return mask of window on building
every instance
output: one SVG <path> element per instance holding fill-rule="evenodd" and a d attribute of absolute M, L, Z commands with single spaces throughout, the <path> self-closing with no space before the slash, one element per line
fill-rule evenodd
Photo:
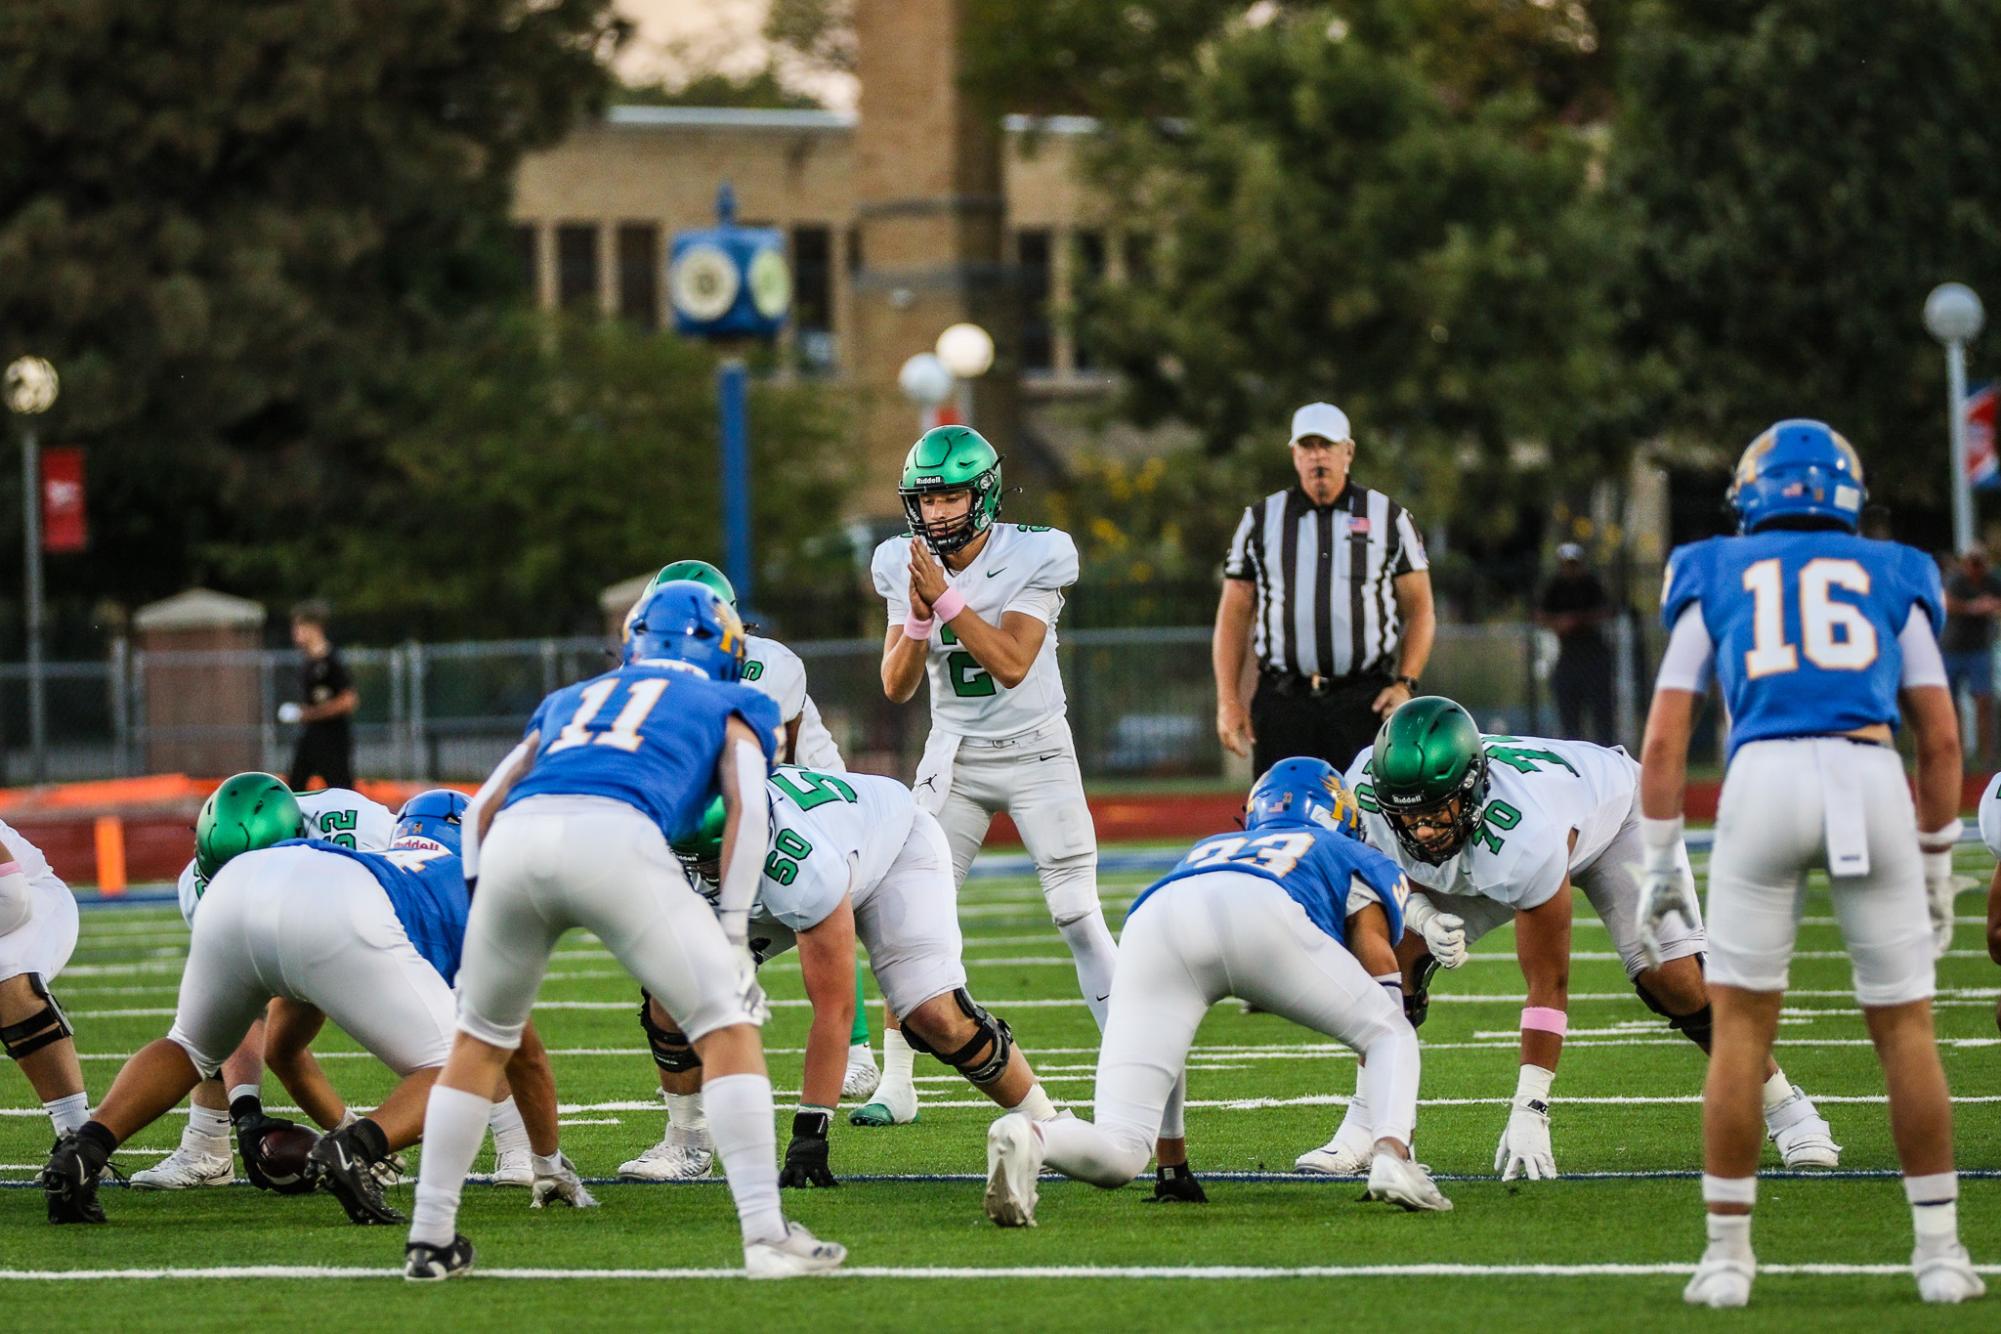
<path fill-rule="evenodd" d="M 822 371 L 831 369 L 834 361 L 833 318 L 833 232 L 825 225 L 809 224 L 793 227 L 790 237 L 790 256 L 794 287 L 792 312 L 799 356 L 806 370 Z"/>
<path fill-rule="evenodd" d="M 1108 254 L 1105 234 L 1100 231 L 1078 231 L 1074 236 L 1072 279 L 1070 286 L 1070 301 L 1074 334 L 1073 367 L 1078 370 L 1091 370 L 1097 362 L 1089 345 L 1088 330 L 1082 314 L 1091 309 L 1099 289 L 1105 280 Z"/>
<path fill-rule="evenodd" d="M 1016 232 L 1016 260 L 1019 268 L 1022 305 L 1021 341 L 1021 366 L 1025 372 L 1049 372 L 1053 367 L 1053 330 L 1051 320 L 1052 266 L 1052 235 L 1047 229 L 1031 229 Z"/>
<path fill-rule="evenodd" d="M 533 224 L 519 224 L 510 227 L 510 244 L 523 293 L 531 303 L 535 300 L 539 291 L 538 274 L 538 230 Z"/>
<path fill-rule="evenodd" d="M 568 223 L 557 227 L 558 304 L 565 309 L 597 310 L 599 301 L 598 226 L 588 223 Z"/>
<path fill-rule="evenodd" d="M 618 314 L 638 327 L 649 331 L 657 328 L 659 320 L 660 230 L 655 223 L 624 223 L 617 230 L 618 290 Z"/>

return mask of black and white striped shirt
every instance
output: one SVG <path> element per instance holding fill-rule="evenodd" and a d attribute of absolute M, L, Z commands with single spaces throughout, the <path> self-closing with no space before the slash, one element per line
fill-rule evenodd
<path fill-rule="evenodd" d="M 1253 650 L 1262 668 L 1300 676 L 1338 678 L 1394 668 L 1402 631 L 1392 583 L 1397 576 L 1429 568 L 1421 538 L 1409 512 L 1384 495 L 1351 482 L 1331 506 L 1315 507 L 1300 487 L 1289 487 L 1247 507 L 1234 535 L 1224 569 L 1225 578 L 1255 581 L 1257 597 Z"/>

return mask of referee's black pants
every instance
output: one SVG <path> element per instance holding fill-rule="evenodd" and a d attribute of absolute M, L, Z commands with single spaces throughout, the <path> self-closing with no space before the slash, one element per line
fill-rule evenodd
<path fill-rule="evenodd" d="M 1381 721 L 1372 708 L 1376 696 L 1392 682 L 1388 676 L 1372 673 L 1338 680 L 1324 685 L 1321 693 L 1313 694 L 1307 682 L 1297 678 L 1279 678 L 1262 673 L 1249 710 L 1254 735 L 1253 766 L 1259 776 L 1281 760 L 1301 755 L 1323 759 L 1344 775 L 1356 756 L 1373 742 Z"/>
<path fill-rule="evenodd" d="M 309 724 L 303 730 L 297 742 L 286 784 L 296 792 L 304 791 L 308 782 L 316 776 L 324 780 L 326 787 L 352 788 L 354 781 L 352 732 L 346 729 L 335 729 Z"/>

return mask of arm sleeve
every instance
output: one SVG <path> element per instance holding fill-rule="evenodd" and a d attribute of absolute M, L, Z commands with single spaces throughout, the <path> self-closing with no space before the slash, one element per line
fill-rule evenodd
<path fill-rule="evenodd" d="M 1656 689 L 1676 689 L 1698 694 L 1707 693 L 1714 652 L 1713 644 L 1698 604 L 1690 603 L 1675 622 L 1668 646 L 1663 655 L 1656 681 Z"/>
<path fill-rule="evenodd" d="M 1253 507 L 1246 507 L 1233 536 L 1226 555 L 1223 572 L 1225 579 L 1254 580 L 1256 576 L 1254 565 L 1255 555 L 1251 549 L 1250 538 L 1254 523 Z"/>
<path fill-rule="evenodd" d="M 1898 638 L 1902 659 L 1901 686 L 1905 688 L 1932 686 L 1945 687 L 1949 684 L 1937 639 L 1924 607 L 1914 605 Z"/>
<path fill-rule="evenodd" d="M 770 834 L 768 805 L 764 787 L 765 757 L 749 744 L 740 740 L 732 742 L 732 776 L 737 786 L 734 794 L 739 810 L 736 838 L 719 888 L 718 907 L 721 913 L 748 912 L 755 899 Z"/>
<path fill-rule="evenodd" d="M 1392 575 L 1396 576 L 1428 570 L 1428 558 L 1421 535 L 1410 511 L 1405 509 L 1399 513 L 1396 523 L 1398 546 L 1397 556 L 1392 568 Z"/>

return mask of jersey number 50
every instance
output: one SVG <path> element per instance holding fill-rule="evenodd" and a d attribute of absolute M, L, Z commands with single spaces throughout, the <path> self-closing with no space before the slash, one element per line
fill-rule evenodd
<path fill-rule="evenodd" d="M 1865 596 L 1871 589 L 1870 573 L 1859 563 L 1850 559 L 1822 557 L 1810 560 L 1800 569 L 1797 580 L 1802 649 L 1813 666 L 1830 671 L 1862 671 L 1873 665 L 1878 657 L 1878 633 L 1861 608 L 1832 597 L 1834 587 Z M 1780 558 L 1769 558 L 1750 565 L 1742 575 L 1742 585 L 1753 597 L 1753 647 L 1745 653 L 1745 672 L 1750 679 L 1796 671 L 1799 666 L 1797 647 L 1786 641 L 1784 571 Z"/>

